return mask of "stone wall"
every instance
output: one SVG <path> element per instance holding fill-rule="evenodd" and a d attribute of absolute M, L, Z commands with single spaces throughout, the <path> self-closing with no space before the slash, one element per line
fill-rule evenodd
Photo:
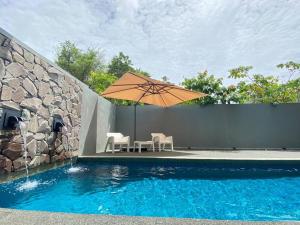
<path fill-rule="evenodd" d="M 31 167 L 37 166 L 41 164 L 53 162 L 70 158 L 71 154 L 70 150 L 75 151 L 79 149 L 79 135 L 81 115 L 82 83 L 74 78 L 64 71 L 28 48 L 13 38 L 0 32 L 0 108 L 8 108 L 18 110 L 22 112 L 22 117 L 28 126 L 27 142 L 28 158 L 28 162 Z M 23 141 L 18 130 L 14 131 L 0 131 L 0 172 L 10 172 L 24 169 L 24 150 L 22 150 Z M 66 135 L 52 132 L 52 127 L 53 117 L 58 115 L 61 116 L 68 129 Z"/>

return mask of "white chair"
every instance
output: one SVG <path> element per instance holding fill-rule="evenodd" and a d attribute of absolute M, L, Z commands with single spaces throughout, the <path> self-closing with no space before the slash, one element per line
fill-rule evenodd
<path fill-rule="evenodd" d="M 170 145 L 171 149 L 172 152 L 173 150 L 173 137 L 171 136 L 167 136 L 162 133 L 151 133 L 152 138 L 152 142 L 154 143 L 158 143 L 158 147 L 160 152 L 161 150 L 161 145 L 163 145 L 162 149 L 165 150 L 165 146 L 166 144 Z"/>
<path fill-rule="evenodd" d="M 107 133 L 107 141 L 105 149 L 105 153 L 109 144 L 110 146 L 111 144 L 111 148 L 113 155 L 115 152 L 115 145 L 120 145 L 120 148 L 121 150 L 123 145 L 127 145 L 127 152 L 129 152 L 130 141 L 130 137 L 129 136 L 125 136 L 121 133 Z"/>

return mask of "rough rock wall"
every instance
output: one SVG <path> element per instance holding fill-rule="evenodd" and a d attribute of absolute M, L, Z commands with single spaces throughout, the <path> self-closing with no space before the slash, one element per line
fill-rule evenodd
<path fill-rule="evenodd" d="M 75 151 L 79 149 L 79 135 L 81 115 L 81 109 L 82 87 L 80 82 L 72 77 L 68 74 L 54 65 L 49 63 L 40 56 L 25 47 L 21 46 L 19 42 L 0 33 L 0 108 L 8 108 L 18 110 L 22 112 L 22 117 L 28 126 L 27 142 L 28 158 L 28 162 L 31 167 L 37 166 L 41 164 L 62 160 L 69 158 L 71 154 L 70 150 Z M 23 141 L 20 135 L 20 131 L 0 131 L 0 172 L 10 172 L 24 169 L 25 163 L 24 158 L 24 151 L 22 148 Z M 60 115 L 69 130 L 66 135 L 52 132 L 52 128 L 53 116 Z"/>

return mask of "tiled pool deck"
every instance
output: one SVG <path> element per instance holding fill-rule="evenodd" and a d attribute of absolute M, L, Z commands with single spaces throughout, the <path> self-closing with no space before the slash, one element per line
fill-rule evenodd
<path fill-rule="evenodd" d="M 164 225 L 273 225 L 300 225 L 300 222 L 256 222 L 228 221 L 188 219 L 168 218 L 144 217 L 116 216 L 77 214 L 55 213 L 48 212 L 26 211 L 10 209 L 4 209 L 0 208 L 0 224 L 21 225 L 46 225 L 54 224 L 79 225 L 86 224 L 129 225 L 159 225 L 157 224 Z M 258 160 L 279 161 L 300 161 L 300 151 L 280 151 L 270 150 L 266 151 L 250 150 L 234 151 L 230 150 L 218 151 L 217 150 L 211 151 L 198 150 L 189 151 L 177 150 L 172 152 L 168 151 L 158 152 L 142 152 L 141 154 L 137 153 L 117 152 L 113 155 L 111 152 L 101 153 L 91 156 L 81 156 L 81 158 L 90 158 L 94 159 L 101 158 L 132 158 L 163 159 L 196 160 L 241 160 L 254 161 Z"/>

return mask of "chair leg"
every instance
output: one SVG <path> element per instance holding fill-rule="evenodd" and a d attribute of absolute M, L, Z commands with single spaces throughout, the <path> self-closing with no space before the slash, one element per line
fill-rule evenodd
<path fill-rule="evenodd" d="M 115 144 L 113 142 L 112 147 L 112 154 L 116 153 L 115 152 Z"/>
<path fill-rule="evenodd" d="M 141 153 L 141 147 L 142 147 L 140 143 L 139 145 L 139 153 Z"/>
<path fill-rule="evenodd" d="M 159 152 L 161 152 L 161 145 L 162 144 L 158 143 L 159 148 Z"/>
<path fill-rule="evenodd" d="M 174 150 L 173 141 L 171 144 L 171 151 L 173 151 Z"/>
<path fill-rule="evenodd" d="M 109 144 L 108 141 L 105 146 L 105 148 L 104 152 L 108 151 L 107 150 L 107 148 Z"/>
<path fill-rule="evenodd" d="M 163 149 L 162 149 L 164 152 L 165 148 L 165 143 L 163 143 Z"/>
<path fill-rule="evenodd" d="M 152 144 L 152 149 L 154 153 L 155 151 L 155 146 L 153 142 Z"/>
<path fill-rule="evenodd" d="M 129 152 L 129 143 L 127 143 L 127 152 Z"/>

